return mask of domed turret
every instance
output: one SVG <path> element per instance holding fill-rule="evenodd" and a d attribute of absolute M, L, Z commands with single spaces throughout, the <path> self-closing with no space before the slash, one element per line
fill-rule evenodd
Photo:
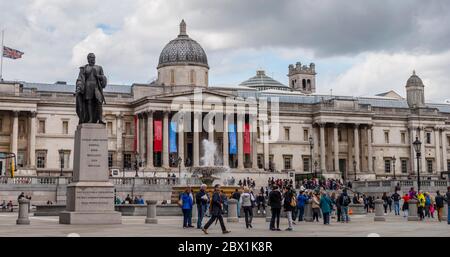
<path fill-rule="evenodd" d="M 424 99 L 424 85 L 421 79 L 417 76 L 415 71 L 413 71 L 413 73 L 409 79 L 408 79 L 406 84 L 407 100 L 409 107 L 414 108 L 421 107 L 425 106 Z"/>
<path fill-rule="evenodd" d="M 186 24 L 183 19 L 180 24 L 180 31 L 178 37 L 170 41 L 163 49 L 159 58 L 159 62 L 157 67 L 158 71 L 158 79 L 159 83 L 167 85 L 187 85 L 208 86 L 208 73 L 209 67 L 206 54 L 201 45 L 187 35 Z"/>

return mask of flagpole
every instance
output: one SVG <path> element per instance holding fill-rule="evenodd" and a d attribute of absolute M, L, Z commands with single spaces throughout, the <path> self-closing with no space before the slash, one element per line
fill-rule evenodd
<path fill-rule="evenodd" d="M 3 69 L 3 59 L 4 43 L 4 30 L 2 30 L 2 34 L 1 47 L 1 59 L 0 64 L 1 62 L 0 67 L 0 82 L 3 81 L 2 73 Z"/>

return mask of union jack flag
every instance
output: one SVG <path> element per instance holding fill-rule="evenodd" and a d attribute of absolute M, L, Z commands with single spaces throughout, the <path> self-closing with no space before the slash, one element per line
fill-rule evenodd
<path fill-rule="evenodd" d="M 4 46 L 3 49 L 3 57 L 14 59 L 18 59 L 21 58 L 24 53 L 18 50 L 17 50 Z"/>

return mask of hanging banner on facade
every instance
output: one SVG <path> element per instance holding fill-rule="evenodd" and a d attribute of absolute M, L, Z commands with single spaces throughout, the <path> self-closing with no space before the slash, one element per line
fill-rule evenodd
<path fill-rule="evenodd" d="M 137 152 L 137 134 L 138 118 L 136 114 L 134 117 L 134 134 L 133 149 L 134 152 Z"/>
<path fill-rule="evenodd" d="M 243 142 L 244 143 L 243 148 L 243 153 L 245 154 L 249 154 L 251 153 L 251 149 L 250 144 L 251 146 L 250 139 L 250 125 L 249 123 L 245 123 L 244 129 Z"/>
<path fill-rule="evenodd" d="M 236 133 L 236 128 L 235 124 L 229 124 L 228 128 L 229 134 L 228 132 L 229 138 L 229 153 L 230 155 L 235 154 L 237 154 L 237 150 Z"/>
<path fill-rule="evenodd" d="M 154 148 L 154 152 L 162 152 L 162 121 L 158 120 L 155 120 L 154 123 L 154 144 L 153 143 Z"/>
<path fill-rule="evenodd" d="M 172 121 L 171 123 L 170 121 L 169 138 L 169 153 L 177 153 L 177 142 L 176 131 L 177 123 Z"/>

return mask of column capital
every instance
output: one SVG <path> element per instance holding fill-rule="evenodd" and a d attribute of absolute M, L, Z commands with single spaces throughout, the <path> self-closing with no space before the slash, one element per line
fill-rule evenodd
<path fill-rule="evenodd" d="M 147 115 L 152 115 L 154 111 L 154 110 L 151 109 L 147 109 L 146 112 Z"/>
<path fill-rule="evenodd" d="M 37 114 L 37 111 L 31 111 L 30 114 L 31 119 L 32 118 L 36 118 Z"/>
<path fill-rule="evenodd" d="M 354 128 L 354 129 L 358 129 L 361 124 L 359 123 L 355 123 L 353 124 Z"/>
<path fill-rule="evenodd" d="M 324 122 L 316 122 L 312 125 L 315 126 L 313 125 L 320 127 L 325 127 L 326 123 Z"/>
<path fill-rule="evenodd" d="M 19 115 L 19 113 L 20 111 L 13 110 L 12 112 L 14 117 L 18 117 Z"/>
<path fill-rule="evenodd" d="M 334 129 L 335 128 L 339 128 L 340 124 L 341 123 L 336 122 L 334 123 L 333 124 Z"/>
<path fill-rule="evenodd" d="M 115 115 L 117 120 L 118 119 L 123 119 L 124 115 L 122 112 L 117 113 Z"/>

